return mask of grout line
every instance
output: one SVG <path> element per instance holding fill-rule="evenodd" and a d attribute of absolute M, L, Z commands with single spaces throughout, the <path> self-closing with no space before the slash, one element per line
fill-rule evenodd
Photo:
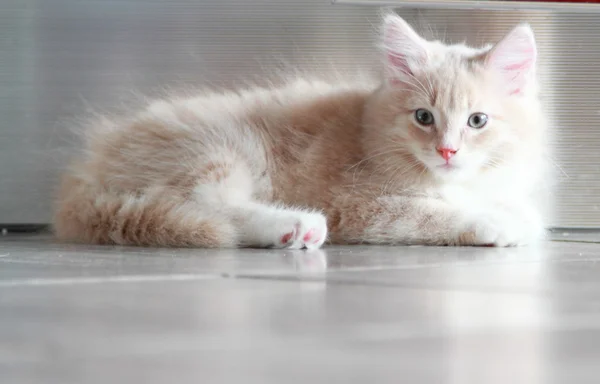
<path fill-rule="evenodd" d="M 147 275 L 143 276 L 135 275 L 129 275 L 105 277 L 62 278 L 46 279 L 47 278 L 0 281 L 0 288 L 18 287 L 25 286 L 62 286 L 67 285 L 90 284 L 119 283 L 157 282 L 158 281 L 195 281 L 208 280 L 221 278 L 224 276 L 214 275 L 180 274 L 174 274 L 172 275 Z"/>
<path fill-rule="evenodd" d="M 488 294 L 511 295 L 543 297 L 549 296 L 550 292 L 543 290 L 527 290 L 506 288 L 502 288 L 479 286 L 452 286 L 441 284 L 437 285 L 429 284 L 401 283 L 395 282 L 364 280 L 358 280 L 345 277 L 323 278 L 307 276 L 286 276 L 282 275 L 278 276 L 268 275 L 239 274 L 230 276 L 233 278 L 243 280 L 267 281 L 290 282 L 313 283 L 325 283 L 333 285 L 360 286 L 380 288 L 390 288 L 417 291 L 429 291 L 449 293 L 454 292 L 474 294 Z"/>
<path fill-rule="evenodd" d="M 590 244 L 600 244 L 600 241 L 596 240 L 586 240 L 566 239 L 551 239 L 550 242 L 565 243 L 571 243 Z"/>

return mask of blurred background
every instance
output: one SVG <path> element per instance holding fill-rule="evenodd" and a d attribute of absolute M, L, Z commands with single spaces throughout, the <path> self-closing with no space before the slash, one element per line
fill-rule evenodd
<path fill-rule="evenodd" d="M 285 65 L 322 71 L 373 70 L 379 61 L 374 45 L 381 1 L 278 0 L 3 0 L 0 4 L 0 210 L 0 224 L 44 224 L 50 221 L 52 199 L 59 172 L 77 144 L 72 132 L 75 122 L 93 111 L 100 112 L 124 109 L 141 95 L 156 96 L 166 89 L 175 90 L 206 85 L 234 87 L 248 80 L 259 80 Z M 596 73 L 600 55 L 600 40 L 594 38 L 600 30 L 596 14 L 537 11 L 489 11 L 398 8 L 397 12 L 427 36 L 479 44 L 499 38 L 515 24 L 524 21 L 531 23 L 539 40 L 541 84 L 552 128 L 555 149 L 553 163 L 560 176 L 554 227 L 600 228 L 600 110 L 599 106 L 600 78 Z"/>

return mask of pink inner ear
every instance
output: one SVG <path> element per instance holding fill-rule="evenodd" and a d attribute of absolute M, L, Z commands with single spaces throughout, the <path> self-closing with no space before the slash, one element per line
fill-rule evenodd
<path fill-rule="evenodd" d="M 412 75 L 412 72 L 405 57 L 402 57 L 396 54 L 390 53 L 388 55 L 388 61 L 393 67 L 394 68 L 408 75 Z"/>
<path fill-rule="evenodd" d="M 535 42 L 529 30 L 520 27 L 512 32 L 499 43 L 490 53 L 486 61 L 486 66 L 500 72 L 503 78 L 503 84 L 506 88 L 507 92 L 512 95 L 522 93 L 528 81 L 528 76 L 534 69 L 536 58 L 536 53 Z"/>
<path fill-rule="evenodd" d="M 414 76 L 405 57 L 400 56 L 397 54 L 392 53 L 388 53 L 387 57 L 388 59 L 388 64 L 393 70 L 392 75 L 389 79 L 390 84 L 394 85 L 398 85 L 406 83 L 408 77 Z"/>
<path fill-rule="evenodd" d="M 520 88 L 516 88 L 518 89 L 515 89 L 509 92 L 509 95 L 517 95 L 522 93 L 522 90 Z"/>
<path fill-rule="evenodd" d="M 386 52 L 386 61 L 388 81 L 393 84 L 400 84 L 406 82 L 409 78 L 414 76 L 412 65 L 420 61 L 426 54 L 422 39 L 413 31 L 411 27 L 402 20 L 396 17 L 390 17 L 386 19 L 384 27 L 385 29 L 383 39 Z"/>
<path fill-rule="evenodd" d="M 533 64 L 533 59 L 526 59 L 525 61 L 510 64 L 503 67 L 503 70 L 507 72 L 508 77 L 508 83 L 515 87 L 508 93 L 511 95 L 520 94 L 522 91 L 522 86 L 524 83 L 524 77 L 526 73 L 530 70 Z"/>
<path fill-rule="evenodd" d="M 529 70 L 533 62 L 534 61 L 530 59 L 524 61 L 520 63 L 515 63 L 508 65 L 504 67 L 504 70 L 509 71 L 525 71 Z"/>

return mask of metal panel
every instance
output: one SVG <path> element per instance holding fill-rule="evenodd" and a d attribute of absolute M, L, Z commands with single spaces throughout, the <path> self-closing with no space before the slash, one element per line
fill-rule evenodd
<path fill-rule="evenodd" d="M 336 67 L 341 70 L 368 67 L 374 62 L 373 35 L 378 9 L 373 6 L 330 5 L 328 0 L 21 0 L 3 0 L 0 8 L 0 165 L 0 223 L 43 223 L 49 220 L 51 196 L 58 172 L 73 145 L 67 119 L 81 115 L 88 105 L 106 108 L 125 103 L 135 93 L 152 94 L 164 87 L 179 88 L 209 83 L 235 86 L 243 80 L 270 72 L 282 62 L 308 69 Z M 600 58 L 600 26 L 592 14 L 553 14 L 542 12 L 511 12 L 401 9 L 399 13 L 411 22 L 448 40 L 463 39 L 476 43 L 498 38 L 517 21 L 530 21 L 535 28 L 540 46 L 542 83 L 556 141 L 555 159 L 569 177 L 563 177 L 558 193 L 558 214 L 554 226 L 600 227 L 600 142 L 598 98 L 600 83 L 595 67 Z"/>
<path fill-rule="evenodd" d="M 600 1 L 596 0 L 546 0 L 542 1 L 536 0 L 532 1 L 514 0 L 332 0 L 333 3 L 367 6 L 378 6 L 382 7 L 399 6 L 406 8 L 456 10 L 488 10 L 511 11 L 535 10 L 564 12 L 573 13 L 600 13 L 600 6 L 597 5 Z"/>
<path fill-rule="evenodd" d="M 376 9 L 334 7 L 327 0 L 57 0 L 2 0 L 0 4 L 0 174 L 0 223 L 44 223 L 50 219 L 51 199 L 58 172 L 73 145 L 68 120 L 85 112 L 88 105 L 101 109 L 128 103 L 134 93 L 155 94 L 162 87 L 178 88 L 204 84 L 234 85 L 269 72 L 284 63 L 305 68 L 331 68 L 332 64 L 343 70 L 367 65 L 373 58 L 371 22 L 377 22 Z"/>

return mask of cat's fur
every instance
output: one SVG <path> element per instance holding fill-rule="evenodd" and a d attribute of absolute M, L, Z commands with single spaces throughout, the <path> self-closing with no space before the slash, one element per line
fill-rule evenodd
<path fill-rule="evenodd" d="M 387 15 L 383 22 L 384 71 L 380 82 L 327 82 L 293 78 L 281 87 L 248 89 L 237 92 L 213 93 L 191 98 L 169 99 L 151 104 L 145 111 L 128 119 L 98 121 L 90 132 L 85 154 L 65 174 L 57 203 L 55 230 L 59 239 L 89 243 L 162 246 L 318 248 L 327 240 L 334 243 L 461 245 L 518 245 L 534 242 L 544 235 L 544 223 L 538 201 L 544 173 L 545 126 L 535 84 L 536 45 L 530 27 L 520 24 L 494 47 L 473 48 L 423 40 L 397 15 Z M 479 131 L 466 125 L 470 115 L 477 112 L 489 114 L 488 125 Z M 437 122 L 432 126 L 420 126 L 415 119 L 415 109 L 429 109 Z M 436 148 L 458 150 L 446 163 Z"/>

